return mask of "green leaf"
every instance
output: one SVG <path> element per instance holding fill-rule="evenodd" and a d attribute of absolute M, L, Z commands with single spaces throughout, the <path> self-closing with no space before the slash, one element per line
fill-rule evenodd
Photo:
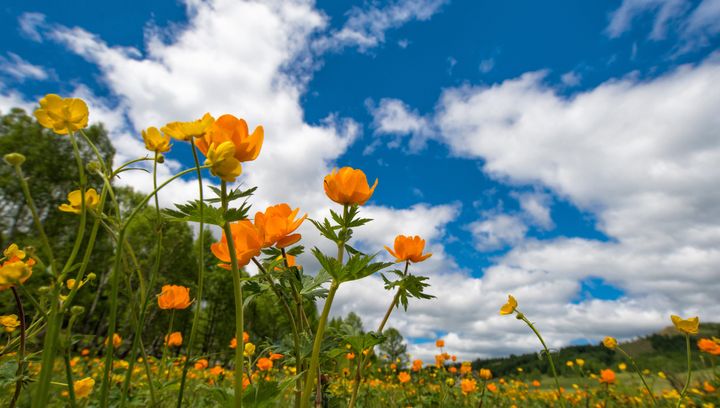
<path fill-rule="evenodd" d="M 166 209 L 162 210 L 163 215 L 172 221 L 189 222 L 201 222 L 200 211 L 201 205 L 203 210 L 203 215 L 202 219 L 205 223 L 215 225 L 222 226 L 224 222 L 221 209 L 202 203 L 198 200 L 194 200 L 184 204 L 176 204 L 176 209 Z"/>
<path fill-rule="evenodd" d="M 384 262 L 372 262 L 376 255 L 369 256 L 364 254 L 359 253 L 351 256 L 341 270 L 338 276 L 333 276 L 338 282 L 346 282 L 361 279 L 390 266 L 394 263 Z"/>

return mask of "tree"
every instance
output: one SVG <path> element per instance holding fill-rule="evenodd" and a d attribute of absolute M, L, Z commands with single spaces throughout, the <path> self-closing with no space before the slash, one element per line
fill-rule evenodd
<path fill-rule="evenodd" d="M 407 361 L 406 350 L 407 352 L 407 346 L 404 342 L 404 338 L 396 328 L 387 328 L 382 332 L 385 339 L 379 346 L 381 353 L 388 356 L 389 360 L 393 362 L 403 362 Z"/>

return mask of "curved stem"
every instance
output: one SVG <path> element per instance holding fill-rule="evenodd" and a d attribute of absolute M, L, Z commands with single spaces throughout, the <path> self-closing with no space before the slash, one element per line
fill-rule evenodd
<path fill-rule="evenodd" d="M 17 354 L 18 366 L 16 373 L 17 379 L 14 393 L 9 406 L 11 408 L 15 407 L 22 389 L 22 380 L 24 372 L 25 346 L 26 334 L 24 309 L 20 298 L 14 286 L 11 288 L 16 304 L 20 326 L 20 346 Z"/>
<path fill-rule="evenodd" d="M 691 380 L 692 371 L 691 358 L 691 354 L 690 335 L 686 333 L 685 335 L 686 339 L 687 360 L 687 364 L 688 368 L 686 382 L 683 388 L 677 403 L 676 408 L 680 407 L 683 400 L 689 387 Z"/>
<path fill-rule="evenodd" d="M 72 265 L 79 251 L 84 238 L 87 216 L 86 199 L 85 195 L 86 191 L 86 177 L 84 172 L 84 168 L 77 143 L 74 134 L 70 133 L 70 139 L 73 149 L 78 169 L 80 181 L 81 203 L 80 219 L 75 241 L 70 254 L 66 262 L 60 275 L 60 281 L 64 279 L 66 272 Z"/>
<path fill-rule="evenodd" d="M 198 277 L 197 298 L 187 351 L 187 357 L 184 362 L 179 391 L 178 395 L 177 408 L 182 407 L 184 389 L 186 382 L 187 373 L 191 363 L 193 350 L 201 313 L 202 309 L 202 298 L 204 286 L 204 274 L 205 266 L 204 255 L 205 251 L 204 242 L 204 204 L 202 174 L 198 157 L 196 145 L 193 138 L 190 141 L 198 179 L 198 190 L 200 203 L 199 214 L 199 231 L 198 244 L 199 248 L 198 261 Z"/>
<path fill-rule="evenodd" d="M 641 372 L 634 359 L 629 355 L 618 345 L 616 348 L 619 351 L 630 361 L 635 371 L 641 380 L 645 388 L 649 394 L 652 400 L 654 406 L 656 406 L 657 402 L 653 393 L 651 389 L 646 382 Z"/>
<path fill-rule="evenodd" d="M 528 325 L 538 338 L 541 343 L 543 347 L 551 369 L 554 379 L 555 384 L 558 392 L 558 398 L 562 407 L 565 407 L 565 403 L 563 397 L 562 390 L 560 386 L 558 377 L 554 363 L 551 355 L 549 350 L 546 345 L 543 338 L 533 325 L 525 316 L 525 315 L 516 310 L 518 317 L 522 320 Z"/>

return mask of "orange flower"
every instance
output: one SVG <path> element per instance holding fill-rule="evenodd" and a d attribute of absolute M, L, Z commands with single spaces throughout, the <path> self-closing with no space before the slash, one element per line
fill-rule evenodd
<path fill-rule="evenodd" d="M 399 235 L 395 238 L 394 245 L 394 251 L 387 246 L 384 247 L 392 256 L 396 258 L 396 262 L 400 262 L 409 261 L 415 263 L 421 262 L 433 255 L 431 253 L 423 254 L 423 252 L 425 245 L 425 241 L 418 236 L 411 237 L 409 236 Z"/>
<path fill-rule="evenodd" d="M 265 212 L 257 212 L 255 216 L 255 226 L 260 233 L 263 239 L 263 247 L 269 247 L 275 245 L 279 248 L 284 248 L 295 243 L 300 240 L 301 234 L 292 234 L 302 223 L 307 218 L 307 214 L 296 220 L 299 209 L 292 210 L 288 204 L 284 203 L 268 207 Z"/>
<path fill-rule="evenodd" d="M 218 376 L 224 374 L 224 370 L 222 366 L 218 365 L 217 365 L 210 369 L 210 374 L 214 376 Z"/>
<path fill-rule="evenodd" d="M 616 376 L 614 372 L 610 369 L 605 369 L 600 371 L 600 380 L 599 378 L 600 383 L 610 384 L 614 384 L 616 379 Z"/>
<path fill-rule="evenodd" d="M 417 372 L 421 370 L 423 365 L 423 364 L 422 360 L 421 360 L 417 359 L 419 360 L 414 360 L 412 366 L 412 371 Z"/>
<path fill-rule="evenodd" d="M 81 356 L 88 356 L 90 354 L 90 350 L 87 348 L 83 348 L 81 351 Z"/>
<path fill-rule="evenodd" d="M 235 252 L 237 257 L 238 267 L 244 267 L 250 262 L 252 258 L 260 254 L 263 242 L 260 234 L 253 224 L 248 220 L 244 220 L 230 224 L 230 226 L 235 248 Z M 219 266 L 225 269 L 230 269 L 230 255 L 228 247 L 227 238 L 224 231 L 221 240 L 222 241 L 211 244 L 211 252 L 222 262 Z"/>
<path fill-rule="evenodd" d="M 398 379 L 400 382 L 401 383 L 406 383 L 410 381 L 411 380 L 411 376 L 408 372 L 404 371 L 403 371 L 398 374 Z"/>
<path fill-rule="evenodd" d="M 194 368 L 197 370 L 202 370 L 206 369 L 209 365 L 209 363 L 207 359 L 200 359 L 194 364 Z"/>
<path fill-rule="evenodd" d="M 189 288 L 178 285 L 164 285 L 161 292 L 158 296 L 158 305 L 160 309 L 168 310 L 169 309 L 181 310 L 189 307 L 191 303 L 190 299 Z"/>
<path fill-rule="evenodd" d="M 354 169 L 350 167 L 344 167 L 339 170 L 335 169 L 328 175 L 324 179 L 324 189 L 327 196 L 333 201 L 342 205 L 364 205 L 371 197 L 378 183 L 377 179 L 371 188 L 369 185 L 366 176 L 361 170 Z"/>
<path fill-rule="evenodd" d="M 497 386 L 493 383 L 488 383 L 486 389 L 487 387 L 487 390 L 493 393 L 495 393 L 497 390 Z"/>
<path fill-rule="evenodd" d="M 479 377 L 484 380 L 490 380 L 492 377 L 492 373 L 490 369 L 484 369 L 484 368 L 479 370 Z"/>
<path fill-rule="evenodd" d="M 532 383 L 533 386 L 536 387 L 540 387 L 541 385 L 541 383 L 537 380 L 533 380 Z"/>
<path fill-rule="evenodd" d="M 703 352 L 714 355 L 720 355 L 720 345 L 714 341 L 710 339 L 705 338 L 701 338 L 697 343 L 698 349 Z"/>
<path fill-rule="evenodd" d="M 113 348 L 119 348 L 122 344 L 122 338 L 116 333 L 115 332 L 112 336 L 112 342 Z M 104 345 L 107 346 L 108 344 L 109 338 L 105 338 Z"/>
<path fill-rule="evenodd" d="M 234 155 L 235 159 L 241 162 L 253 161 L 258 157 L 264 140 L 264 130 L 262 126 L 257 126 L 251 135 L 248 131 L 248 126 L 245 120 L 239 119 L 232 115 L 227 114 L 219 117 L 202 137 L 197 140 L 197 146 L 202 153 L 207 156 L 208 150 L 211 144 L 219 145 L 225 142 L 231 142 L 235 147 Z"/>
<path fill-rule="evenodd" d="M 443 339 L 439 339 L 437 340 L 436 341 L 436 347 L 441 348 L 445 346 L 445 343 Z"/>
<path fill-rule="evenodd" d="M 268 371 L 272 369 L 273 367 L 273 362 L 272 360 L 268 358 L 263 357 L 259 359 L 258 360 L 256 364 L 256 365 L 260 371 Z"/>
<path fill-rule="evenodd" d="M 284 357 L 283 354 L 273 353 L 271 353 L 269 357 L 271 361 L 282 359 Z"/>
<path fill-rule="evenodd" d="M 453 374 L 457 373 L 457 368 L 453 366 L 449 368 L 448 371 Z M 461 369 L 462 371 L 462 366 Z"/>
<path fill-rule="evenodd" d="M 472 372 L 472 367 L 470 362 L 464 362 L 461 365 L 460 372 L 462 375 L 467 374 Z"/>
<path fill-rule="evenodd" d="M 355 359 L 355 354 L 352 352 L 348 352 L 350 353 L 346 353 L 345 357 L 347 360 L 351 360 Z"/>
<path fill-rule="evenodd" d="M 477 384 L 475 380 L 473 379 L 463 379 L 461 382 L 461 387 L 463 394 L 468 394 L 477 390 Z"/>
<path fill-rule="evenodd" d="M 181 332 L 173 332 L 170 334 L 165 336 L 165 344 L 169 347 L 179 347 L 182 345 L 183 339 Z"/>

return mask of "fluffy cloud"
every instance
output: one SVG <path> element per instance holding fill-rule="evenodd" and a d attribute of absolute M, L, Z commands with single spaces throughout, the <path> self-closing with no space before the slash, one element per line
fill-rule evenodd
<path fill-rule="evenodd" d="M 7 57 L 0 57 L 0 71 L 16 80 L 21 81 L 28 79 L 42 80 L 48 78 L 48 74 L 45 68 L 30 63 L 16 54 L 9 52 Z"/>
<path fill-rule="evenodd" d="M 490 251 L 502 249 L 509 246 L 514 246 L 524 239 L 527 230 L 527 226 L 519 217 L 502 214 L 497 214 L 481 221 L 474 222 L 467 227 L 473 235 L 475 246 L 479 251 Z"/>
<path fill-rule="evenodd" d="M 390 136 L 394 138 L 386 144 L 389 148 L 398 148 L 402 143 L 404 136 L 411 135 L 409 142 L 410 151 L 418 151 L 425 147 L 427 140 L 433 133 L 432 122 L 418 114 L 403 102 L 396 99 L 384 98 L 376 105 L 370 100 L 366 104 L 373 118 L 374 135 L 385 137 Z M 369 153 L 381 143 L 381 139 L 377 139 L 375 143 L 368 145 L 364 152 Z"/>

